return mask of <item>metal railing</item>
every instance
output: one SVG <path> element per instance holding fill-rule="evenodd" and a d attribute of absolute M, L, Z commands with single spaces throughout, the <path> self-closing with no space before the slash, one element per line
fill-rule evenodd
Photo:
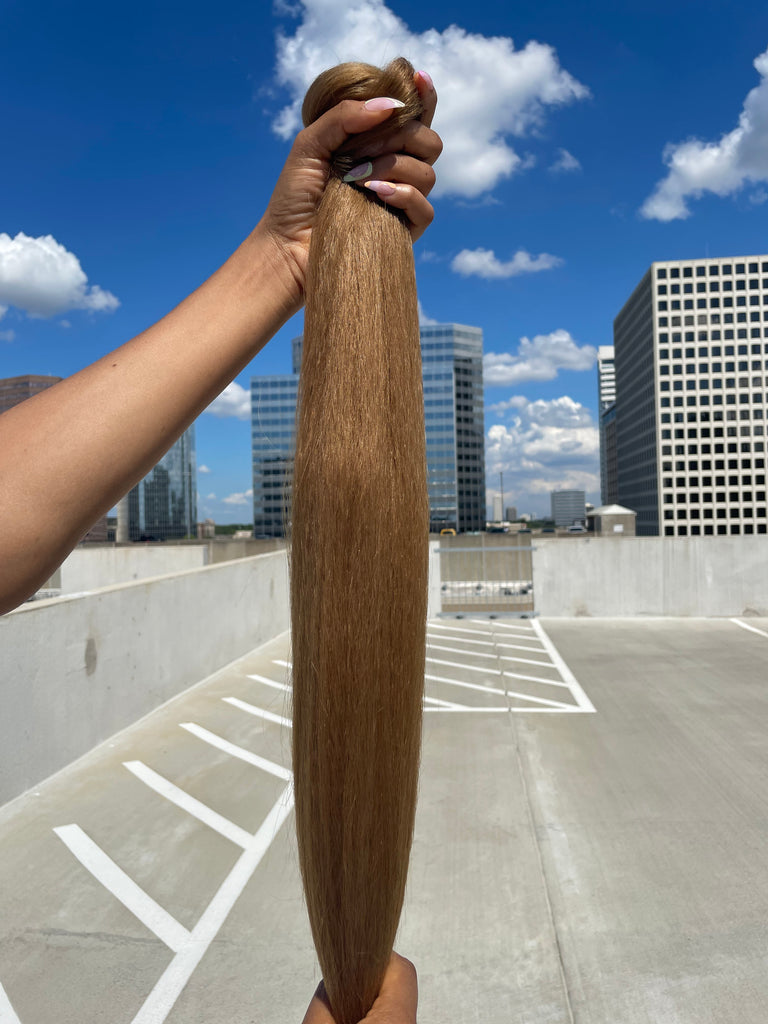
<path fill-rule="evenodd" d="M 486 537 L 465 535 L 454 538 L 442 538 L 439 546 L 441 589 L 441 614 L 448 615 L 472 613 L 529 616 L 534 613 L 534 589 L 531 545 L 529 536 L 510 535 Z"/>

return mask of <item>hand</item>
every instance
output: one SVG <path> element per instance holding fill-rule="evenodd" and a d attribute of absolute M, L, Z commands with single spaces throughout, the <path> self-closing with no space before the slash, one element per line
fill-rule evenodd
<path fill-rule="evenodd" d="M 418 993 L 416 972 L 412 963 L 397 954 L 393 953 L 383 981 L 381 991 L 372 1008 L 360 1024 L 416 1024 Z M 329 1008 L 322 981 L 303 1019 L 303 1024 L 336 1024 Z"/>
<path fill-rule="evenodd" d="M 368 110 L 362 101 L 345 100 L 298 134 L 276 186 L 266 212 L 257 230 L 265 231 L 276 245 L 281 256 L 287 259 L 295 283 L 297 308 L 303 300 L 305 274 L 312 228 L 317 209 L 328 179 L 330 155 L 338 149 L 349 135 L 363 132 L 386 120 L 392 110 Z M 393 193 L 380 197 L 390 205 L 403 210 L 409 219 L 414 240 L 424 232 L 433 219 L 434 211 L 426 197 L 434 184 L 435 177 L 432 166 L 442 151 L 441 139 L 430 127 L 437 100 L 435 89 L 428 77 L 417 71 L 414 80 L 422 99 L 424 112 L 419 122 L 411 122 L 388 141 L 386 150 L 370 155 L 372 167 L 369 173 L 356 181 L 355 185 L 362 186 L 368 181 L 383 181 L 391 186 Z"/>

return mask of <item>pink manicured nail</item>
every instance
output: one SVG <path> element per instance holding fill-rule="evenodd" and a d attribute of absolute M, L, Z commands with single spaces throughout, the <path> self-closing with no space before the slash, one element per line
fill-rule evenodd
<path fill-rule="evenodd" d="M 431 77 L 426 71 L 421 70 L 416 73 L 427 85 L 434 92 L 434 85 L 433 81 Z"/>
<path fill-rule="evenodd" d="M 402 101 L 388 97 L 377 97 L 366 101 L 364 105 L 367 110 L 378 111 L 404 107 L 405 104 Z"/>
<path fill-rule="evenodd" d="M 365 187 L 373 191 L 381 197 L 388 197 L 393 195 L 397 192 L 394 186 L 387 182 L 375 180 L 365 182 Z"/>

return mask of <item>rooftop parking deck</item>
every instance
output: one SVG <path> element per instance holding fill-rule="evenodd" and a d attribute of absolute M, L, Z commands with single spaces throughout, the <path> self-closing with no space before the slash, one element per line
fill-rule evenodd
<path fill-rule="evenodd" d="M 397 947 L 419 967 L 422 1024 L 478 1021 L 529 1024 L 715 1024 L 764 1021 L 768 997 L 765 951 L 768 940 L 768 619 L 655 619 L 445 620 L 430 623 L 422 779 L 409 891 Z M 301 894 L 292 828 L 289 770 L 289 649 L 284 635 L 219 671 L 0 811 L 0 1023 L 5 1024 L 275 1024 L 300 1020 L 318 977 Z"/>

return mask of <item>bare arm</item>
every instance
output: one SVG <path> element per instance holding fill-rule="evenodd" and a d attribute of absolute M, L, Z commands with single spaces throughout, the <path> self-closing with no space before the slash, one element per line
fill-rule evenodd
<path fill-rule="evenodd" d="M 366 130 L 389 116 L 390 110 L 368 110 L 363 103 L 346 101 L 298 135 L 262 221 L 223 266 L 167 316 L 117 350 L 78 373 L 0 416 L 0 614 L 10 610 L 36 590 L 51 574 L 92 525 L 151 469 L 179 436 L 302 304 L 305 267 L 314 215 L 327 180 L 329 155 L 350 134 Z M 416 238 L 432 220 L 432 209 L 425 197 L 435 180 L 430 167 L 442 148 L 437 136 L 427 128 L 434 106 L 434 91 L 416 79 L 430 113 L 401 146 L 408 153 L 387 153 L 374 160 L 371 175 L 393 182 L 395 191 L 386 201 L 405 210 Z"/>

